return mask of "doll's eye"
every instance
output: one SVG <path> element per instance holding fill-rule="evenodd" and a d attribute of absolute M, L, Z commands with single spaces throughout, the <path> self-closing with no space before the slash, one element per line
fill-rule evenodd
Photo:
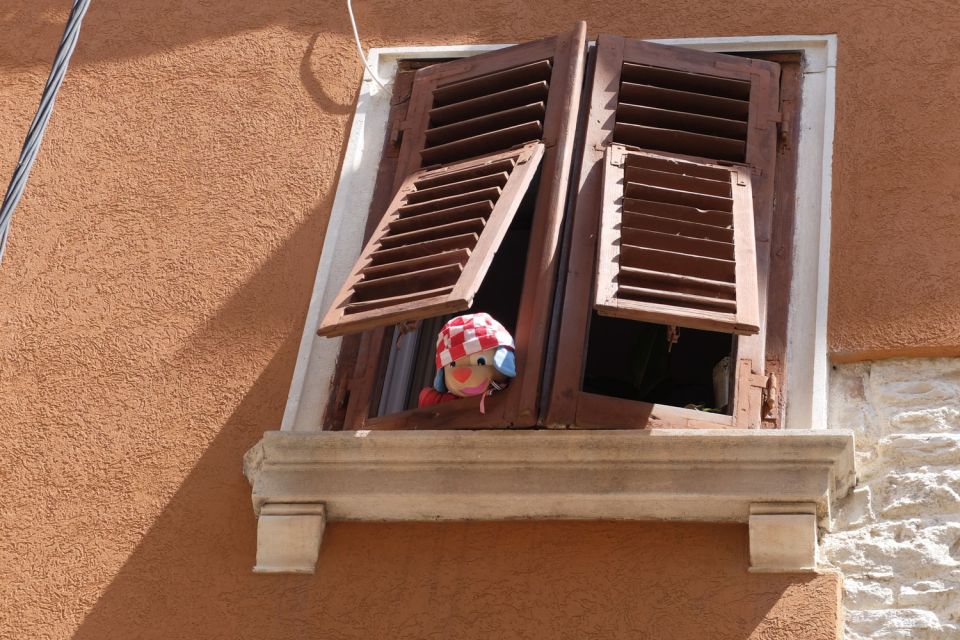
<path fill-rule="evenodd" d="M 486 365 L 486 361 L 485 357 L 479 357 L 477 360 L 477 365 L 481 365 L 480 366 Z"/>

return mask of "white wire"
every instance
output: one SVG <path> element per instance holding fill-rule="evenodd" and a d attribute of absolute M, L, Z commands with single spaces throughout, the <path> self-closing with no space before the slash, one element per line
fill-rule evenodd
<path fill-rule="evenodd" d="M 352 26 L 355 41 L 360 59 L 372 79 L 378 86 L 389 94 L 391 93 L 370 66 L 363 51 L 353 10 L 351 0 L 347 0 L 347 6 Z"/>

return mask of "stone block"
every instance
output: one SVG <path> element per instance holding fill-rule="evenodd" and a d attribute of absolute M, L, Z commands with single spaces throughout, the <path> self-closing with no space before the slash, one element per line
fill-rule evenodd
<path fill-rule="evenodd" d="M 941 469 L 932 471 L 916 472 L 891 471 L 885 476 L 880 503 L 880 512 L 886 517 L 920 517 L 931 514 L 960 513 L 960 469 Z"/>
<path fill-rule="evenodd" d="M 816 567 L 817 537 L 816 518 L 815 513 L 769 513 L 770 509 L 761 505 L 752 507 L 749 522 L 751 572 L 792 572 L 813 571 Z"/>
<path fill-rule="evenodd" d="M 934 434 L 893 434 L 880 440 L 879 445 L 879 453 L 889 468 L 901 468 L 928 465 L 937 465 L 956 464 L 960 463 L 960 433 L 938 433 Z"/>
<path fill-rule="evenodd" d="M 257 538 L 257 557 L 254 573 L 314 573 L 324 530 L 326 518 L 324 504 L 268 504 L 262 506 L 258 519 Z"/>
<path fill-rule="evenodd" d="M 932 612 L 920 609 L 880 609 L 882 610 L 849 611 L 847 621 L 847 640 L 869 639 L 874 640 L 886 640 L 907 638 L 917 640 L 951 637 L 944 634 L 945 629 L 937 615 Z"/>

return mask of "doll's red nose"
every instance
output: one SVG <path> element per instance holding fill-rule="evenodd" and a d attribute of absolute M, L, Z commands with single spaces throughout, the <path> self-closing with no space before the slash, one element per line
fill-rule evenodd
<path fill-rule="evenodd" d="M 465 382 L 469 378 L 471 374 L 471 370 L 465 366 L 461 368 L 453 368 L 452 373 L 453 377 L 459 382 Z"/>

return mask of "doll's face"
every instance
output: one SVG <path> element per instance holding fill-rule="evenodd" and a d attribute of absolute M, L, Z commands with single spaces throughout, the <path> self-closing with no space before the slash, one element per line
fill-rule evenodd
<path fill-rule="evenodd" d="M 496 347 L 480 352 L 459 358 L 444 367 L 444 379 L 448 392 L 460 397 L 476 396 L 485 392 L 492 381 L 502 382 L 506 380 L 506 376 L 498 372 L 494 366 L 494 355 Z"/>

